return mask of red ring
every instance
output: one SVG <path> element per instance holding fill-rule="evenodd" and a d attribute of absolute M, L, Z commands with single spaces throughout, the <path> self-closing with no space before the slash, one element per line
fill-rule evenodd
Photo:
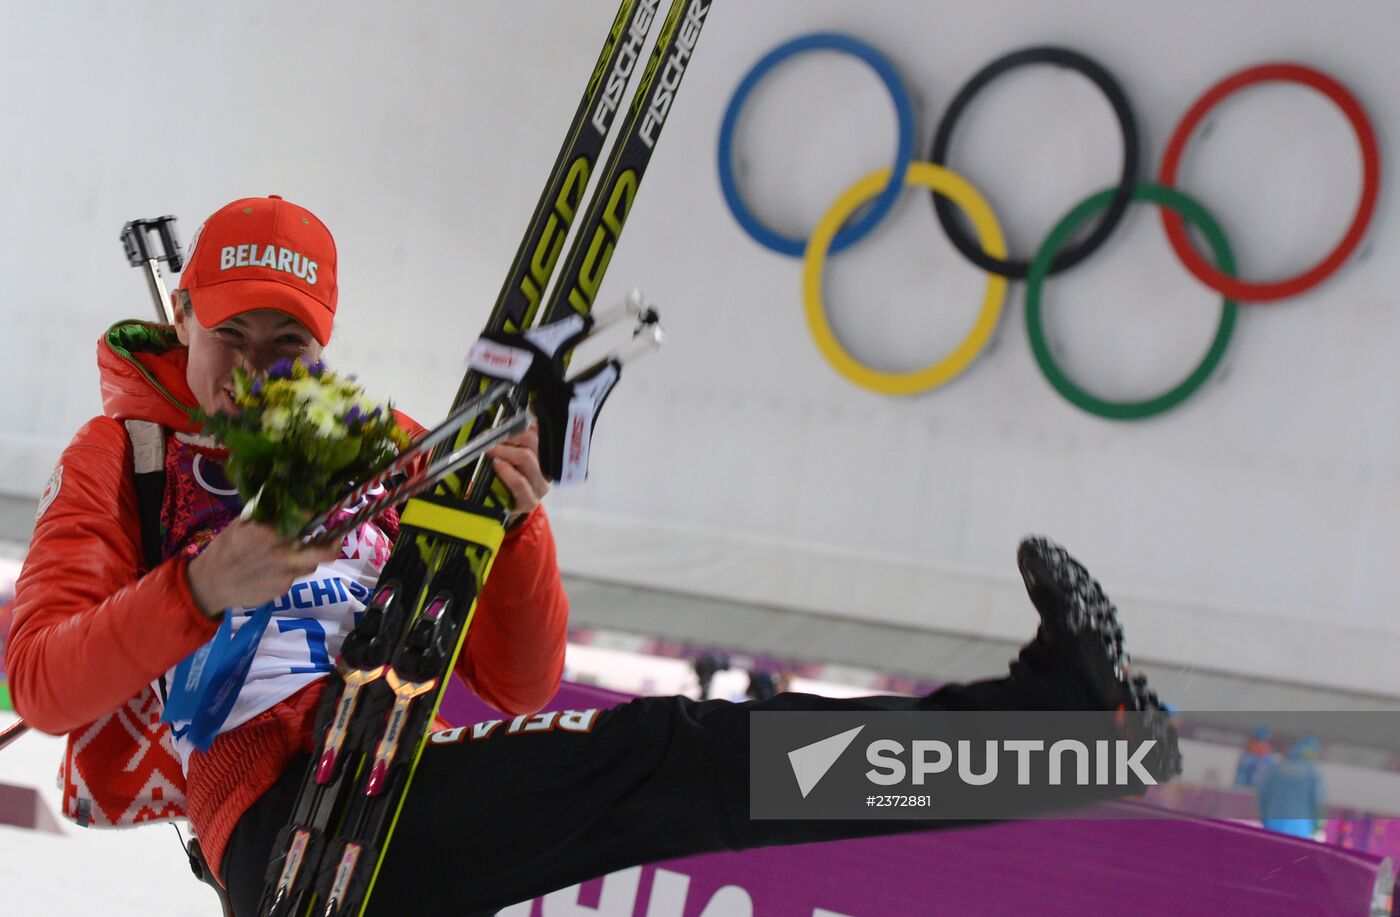
<path fill-rule="evenodd" d="M 1225 275 L 1205 259 L 1191 244 L 1182 218 L 1174 212 L 1162 207 L 1161 217 L 1171 245 L 1184 266 L 1205 285 L 1233 300 L 1264 303 L 1293 296 L 1312 288 L 1337 271 L 1358 246 L 1373 215 L 1378 196 L 1380 180 L 1379 153 L 1374 129 L 1364 109 L 1348 89 L 1327 74 L 1299 64 L 1274 63 L 1250 67 L 1226 78 L 1204 93 L 1190 108 L 1175 129 L 1166 148 L 1158 179 L 1160 184 L 1174 188 L 1177 170 L 1186 144 L 1209 110 L 1230 94 L 1251 85 L 1271 81 L 1295 82 L 1309 87 L 1328 97 L 1350 121 L 1360 146 L 1363 170 L 1363 185 L 1355 215 L 1343 239 L 1322 261 L 1297 276 L 1275 281 L 1251 282 Z"/>

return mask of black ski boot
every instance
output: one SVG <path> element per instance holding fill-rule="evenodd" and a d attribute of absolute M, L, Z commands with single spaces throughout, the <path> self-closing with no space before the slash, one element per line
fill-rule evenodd
<path fill-rule="evenodd" d="M 1062 548 L 1042 536 L 1023 539 L 1018 550 L 1018 565 L 1030 598 L 1042 620 L 1035 640 L 1023 650 L 1018 663 L 1041 672 L 1069 669 L 1077 677 L 1097 708 L 1119 715 L 1117 725 L 1133 740 L 1156 739 L 1158 744 L 1146 761 L 1149 770 L 1162 782 L 1182 772 L 1176 732 L 1165 709 L 1143 675 L 1131 672 L 1116 608 L 1087 570 Z"/>

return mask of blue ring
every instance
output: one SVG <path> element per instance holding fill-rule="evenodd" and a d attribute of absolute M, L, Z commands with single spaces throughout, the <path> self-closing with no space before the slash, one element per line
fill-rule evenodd
<path fill-rule="evenodd" d="M 789 58 L 811 51 L 826 50 L 846 53 L 858 58 L 871 67 L 885 84 L 895 107 L 899 128 L 898 143 L 888 184 L 862 216 L 840 230 L 833 240 L 829 253 L 840 252 L 864 237 L 884 218 L 903 189 L 903 177 L 913 157 L 914 137 L 914 119 L 911 101 L 901 78 L 888 58 L 875 48 L 849 35 L 831 32 L 817 32 L 796 37 L 774 48 L 753 66 L 737 87 L 725 112 L 718 145 L 718 168 L 721 187 L 730 211 L 747 234 L 764 247 L 783 255 L 801 258 L 808 240 L 784 236 L 768 228 L 755 217 L 742 199 L 733 173 L 732 154 L 732 136 L 743 107 L 753 89 L 776 66 Z"/>

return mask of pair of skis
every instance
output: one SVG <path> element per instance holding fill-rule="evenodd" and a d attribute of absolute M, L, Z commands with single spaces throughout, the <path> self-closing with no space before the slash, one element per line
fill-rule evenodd
<path fill-rule="evenodd" d="M 317 729 L 318 748 L 304 776 L 292 816 L 276 842 L 259 913 L 273 917 L 316 914 L 325 917 L 364 913 L 420 756 L 503 535 L 510 494 L 479 457 L 483 445 L 521 421 L 531 386 L 474 369 L 460 386 L 448 425 L 428 448 L 429 475 L 399 484 L 412 488 L 439 477 L 433 489 L 410 500 L 402 513 L 400 535 L 358 626 L 346 637 L 335 672 L 328 679 Z M 489 319 L 485 336 L 496 341 L 525 340 L 530 328 L 545 328 L 577 315 L 590 322 L 594 299 L 699 36 L 712 0 L 672 0 L 651 55 L 644 58 L 644 45 L 659 12 L 660 0 L 623 0 L 553 169 Z M 588 202 L 584 195 L 615 117 L 625 113 L 623 126 Z M 630 107 L 622 108 L 630 76 L 646 63 Z M 566 235 L 577 222 L 574 243 L 559 266 Z M 548 356 L 562 371 L 569 353 Z M 386 486 L 380 496 L 393 490 L 392 503 L 408 491 Z M 329 513 L 322 526 L 335 525 Z"/>

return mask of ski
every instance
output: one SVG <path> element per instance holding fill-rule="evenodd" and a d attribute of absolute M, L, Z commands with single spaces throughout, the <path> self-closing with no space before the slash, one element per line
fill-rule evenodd
<path fill-rule="evenodd" d="M 320 751 L 308 767 L 291 819 L 274 848 L 261 914 L 363 914 L 434 718 L 503 534 L 509 497 L 483 461 L 467 476 L 448 472 L 431 495 L 413 498 L 404 509 L 399 538 L 359 624 L 346 639 L 335 672 L 329 677 L 317 730 Z M 546 308 L 540 308 L 596 161 L 642 51 L 660 0 L 624 0 L 487 325 L 487 331 L 515 333 L 570 313 L 587 316 L 709 8 L 709 0 L 674 0 L 616 143 Z M 461 452 L 495 424 L 485 413 L 433 448 L 433 463 Z M 454 399 L 454 412 L 491 391 L 499 380 L 470 371 Z M 525 398 L 516 390 L 503 413 L 517 416 Z"/>
<path fill-rule="evenodd" d="M 480 522 L 502 516 L 507 503 L 488 468 L 480 466 L 470 484 L 446 482 L 435 497 L 416 500 L 405 510 L 399 544 L 411 533 L 418 545 L 413 560 L 434 571 L 417 604 L 422 610 L 407 626 L 382 680 L 388 687 L 389 712 L 370 721 L 384 726 L 365 741 L 366 766 L 363 787 L 351 799 L 338 839 L 327 851 L 320 878 L 322 905 L 314 911 L 327 917 L 364 909 L 434 717 L 501 537 L 498 522 L 493 544 L 478 535 Z M 677 88 L 686 69 L 710 3 L 697 0 L 674 0 L 623 126 L 546 307 L 540 310 L 540 322 L 547 326 L 571 314 L 587 317 Z M 491 382 L 481 375 L 467 378 L 466 392 Z M 452 501 L 459 494 L 466 494 L 466 506 Z"/>

